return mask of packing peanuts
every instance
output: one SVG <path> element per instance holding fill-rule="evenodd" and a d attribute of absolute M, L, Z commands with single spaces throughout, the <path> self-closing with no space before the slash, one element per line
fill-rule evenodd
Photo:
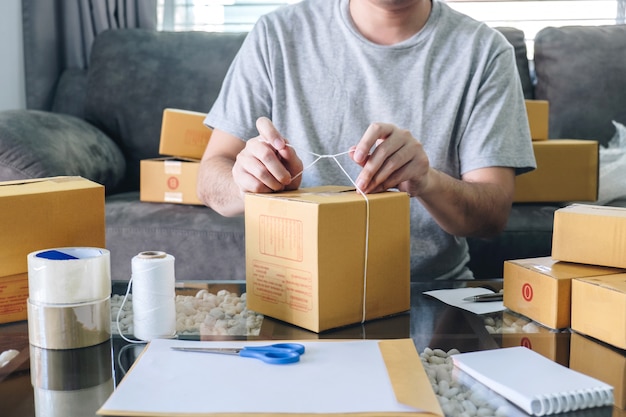
<path fill-rule="evenodd" d="M 392 191 L 364 196 L 347 187 L 327 186 L 273 194 L 246 194 L 245 201 L 246 262 L 247 306 L 253 311 L 317 332 L 406 311 L 410 308 L 410 253 L 409 198 L 406 193 Z"/>

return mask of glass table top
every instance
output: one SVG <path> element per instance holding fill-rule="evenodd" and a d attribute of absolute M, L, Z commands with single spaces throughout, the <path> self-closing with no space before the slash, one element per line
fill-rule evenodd
<path fill-rule="evenodd" d="M 409 338 L 413 340 L 446 416 L 478 415 L 487 416 L 510 415 L 511 405 L 496 395 L 454 378 L 451 371 L 450 354 L 523 345 L 565 366 L 576 367 L 599 379 L 601 375 L 593 375 L 603 360 L 610 358 L 612 368 L 626 376 L 626 356 L 623 351 L 566 330 L 550 330 L 508 310 L 481 315 L 447 305 L 422 293 L 428 290 L 472 286 L 486 287 L 498 292 L 502 287 L 502 280 L 485 281 L 451 281 L 411 284 L 411 310 L 405 313 L 318 333 L 312 332 L 247 310 L 245 306 L 245 282 L 198 282 L 177 284 L 177 338 L 193 340 L 249 340 L 390 339 Z M 14 351 L 17 356 L 0 368 L 0 415 L 4 417 L 22 416 L 74 416 L 93 415 L 119 383 L 146 345 L 126 342 L 125 338 L 132 338 L 132 297 L 124 303 L 119 322 L 123 337 L 119 334 L 116 319 L 126 288 L 126 282 L 115 282 L 113 286 L 112 305 L 112 336 L 110 341 L 86 348 L 66 350 L 46 350 L 29 345 L 28 328 L 26 321 L 0 325 L 0 352 Z M 586 410 L 566 414 L 574 416 L 622 416 L 626 396 L 623 377 L 622 384 L 615 387 L 616 407 Z M 516 415 L 526 415 L 516 409 Z"/>

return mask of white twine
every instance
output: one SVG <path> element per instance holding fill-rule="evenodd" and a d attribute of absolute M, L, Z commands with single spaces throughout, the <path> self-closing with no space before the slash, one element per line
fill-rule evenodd
<path fill-rule="evenodd" d="M 163 252 L 142 252 L 132 259 L 132 274 L 123 300 L 117 314 L 116 322 L 118 333 L 126 341 L 132 343 L 144 343 L 156 338 L 172 338 L 176 336 L 175 280 L 174 267 L 174 257 Z M 120 326 L 120 316 L 124 305 L 133 286 L 133 333 L 138 340 L 132 340 L 123 335 Z"/>
<path fill-rule="evenodd" d="M 285 144 L 288 146 L 299 152 L 304 152 L 316 157 L 316 159 L 305 167 L 297 174 L 291 178 L 292 181 L 302 175 L 304 171 L 312 166 L 322 159 L 331 159 L 334 161 L 364 199 L 366 203 L 366 222 L 365 239 L 364 262 L 363 291 L 362 314 L 362 318 L 361 323 L 365 323 L 366 317 L 367 281 L 368 250 L 369 242 L 369 225 L 370 211 L 369 200 L 366 194 L 360 189 L 356 183 L 350 176 L 338 160 L 337 157 L 350 153 L 347 151 L 335 154 L 319 154 L 312 152 L 298 149 L 290 144 Z"/>

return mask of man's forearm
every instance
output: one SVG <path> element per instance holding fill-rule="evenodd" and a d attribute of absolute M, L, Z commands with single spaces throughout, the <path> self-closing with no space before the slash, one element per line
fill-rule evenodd
<path fill-rule="evenodd" d="M 432 170 L 432 178 L 434 182 L 427 192 L 417 197 L 440 226 L 447 232 L 455 236 L 468 237 L 491 237 L 496 235 L 504 229 L 510 212 L 513 189 L 508 179 L 494 177 L 494 181 L 457 180 L 439 171 Z M 493 168 L 489 170 L 499 170 L 504 168 Z"/>
<path fill-rule="evenodd" d="M 243 214 L 244 209 L 244 204 L 243 195 L 233 180 L 232 174 L 233 160 L 223 157 L 213 157 L 202 161 L 199 171 L 197 192 L 200 201 L 217 212 L 224 216 L 232 217 Z"/>

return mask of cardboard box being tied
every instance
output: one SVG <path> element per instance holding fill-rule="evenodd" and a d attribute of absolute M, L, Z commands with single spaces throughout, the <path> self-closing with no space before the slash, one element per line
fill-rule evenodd
<path fill-rule="evenodd" d="M 105 247 L 105 227 L 104 186 L 80 177 L 54 177 L 50 178 L 2 182 L 0 184 L 0 246 L 0 323 L 27 319 L 28 277 L 27 254 L 42 249 L 69 246 L 82 246 Z"/>
<path fill-rule="evenodd" d="M 410 308 L 410 251 L 409 198 L 407 194 L 393 191 L 367 195 L 367 199 L 353 189 L 339 186 L 326 186 L 272 194 L 247 194 L 245 201 L 247 306 L 253 311 L 317 332 L 403 312 Z"/>

